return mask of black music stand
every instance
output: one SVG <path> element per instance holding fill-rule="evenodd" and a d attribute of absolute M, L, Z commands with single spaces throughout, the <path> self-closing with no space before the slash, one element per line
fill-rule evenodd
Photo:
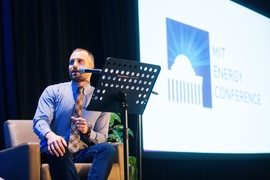
<path fill-rule="evenodd" d="M 93 94 L 90 103 L 86 109 L 88 110 L 110 112 L 123 112 L 122 115 L 124 126 L 125 131 L 124 136 L 125 140 L 124 147 L 125 179 L 125 180 L 129 180 L 129 153 L 128 130 L 128 114 L 142 115 L 144 111 L 153 88 L 160 71 L 160 66 L 127 60 L 109 57 L 106 61 L 103 69 Z"/>

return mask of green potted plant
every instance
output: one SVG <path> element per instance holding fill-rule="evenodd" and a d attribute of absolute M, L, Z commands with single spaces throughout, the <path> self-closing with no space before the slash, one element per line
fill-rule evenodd
<path fill-rule="evenodd" d="M 121 114 L 119 113 L 111 113 L 109 127 L 108 137 L 107 141 L 110 142 L 119 142 L 123 143 L 123 135 L 124 127 L 121 120 Z M 129 156 L 129 179 L 132 180 L 137 180 L 137 174 L 138 172 L 136 164 L 136 157 L 132 156 Z M 134 137 L 134 135 L 131 129 L 128 129 L 128 133 L 133 137 Z"/>

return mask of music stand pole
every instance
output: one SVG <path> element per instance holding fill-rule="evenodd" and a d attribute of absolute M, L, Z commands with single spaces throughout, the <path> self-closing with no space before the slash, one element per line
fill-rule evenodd
<path fill-rule="evenodd" d="M 128 180 L 129 178 L 129 142 L 128 125 L 128 109 L 127 111 L 128 104 L 126 99 L 127 95 L 126 93 L 120 91 L 118 94 L 119 96 L 119 105 L 123 110 L 122 116 L 124 128 L 124 137 L 125 141 L 124 146 L 124 153 L 125 171 L 125 180 Z"/>

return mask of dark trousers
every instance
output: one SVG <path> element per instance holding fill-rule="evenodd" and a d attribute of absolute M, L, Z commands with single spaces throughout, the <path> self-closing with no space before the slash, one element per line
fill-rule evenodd
<path fill-rule="evenodd" d="M 89 147 L 91 148 L 86 148 L 79 152 L 74 158 L 70 152 L 66 148 L 66 153 L 62 156 L 59 157 L 53 156 L 47 153 L 42 153 L 42 161 L 46 161 L 49 163 L 51 176 L 53 180 L 78 180 L 80 179 L 76 170 L 74 163 L 93 163 L 90 171 L 88 174 L 88 180 L 107 180 L 116 157 L 116 148 L 109 144 L 105 142 L 106 143 L 102 143 Z"/>

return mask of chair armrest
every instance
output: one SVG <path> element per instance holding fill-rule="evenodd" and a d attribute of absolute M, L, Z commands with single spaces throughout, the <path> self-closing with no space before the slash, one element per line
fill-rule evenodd
<path fill-rule="evenodd" d="M 118 163 L 119 165 L 120 170 L 120 174 L 121 180 L 124 180 L 124 170 L 125 172 L 124 163 L 124 147 L 123 143 L 110 143 L 117 148 L 117 155 L 115 163 Z"/>
<path fill-rule="evenodd" d="M 40 148 L 39 143 L 33 142 L 28 142 L 30 143 L 25 143 L 9 148 L 0 151 L 0 176 L 4 179 L 20 180 L 24 179 L 35 180 L 40 179 Z"/>

